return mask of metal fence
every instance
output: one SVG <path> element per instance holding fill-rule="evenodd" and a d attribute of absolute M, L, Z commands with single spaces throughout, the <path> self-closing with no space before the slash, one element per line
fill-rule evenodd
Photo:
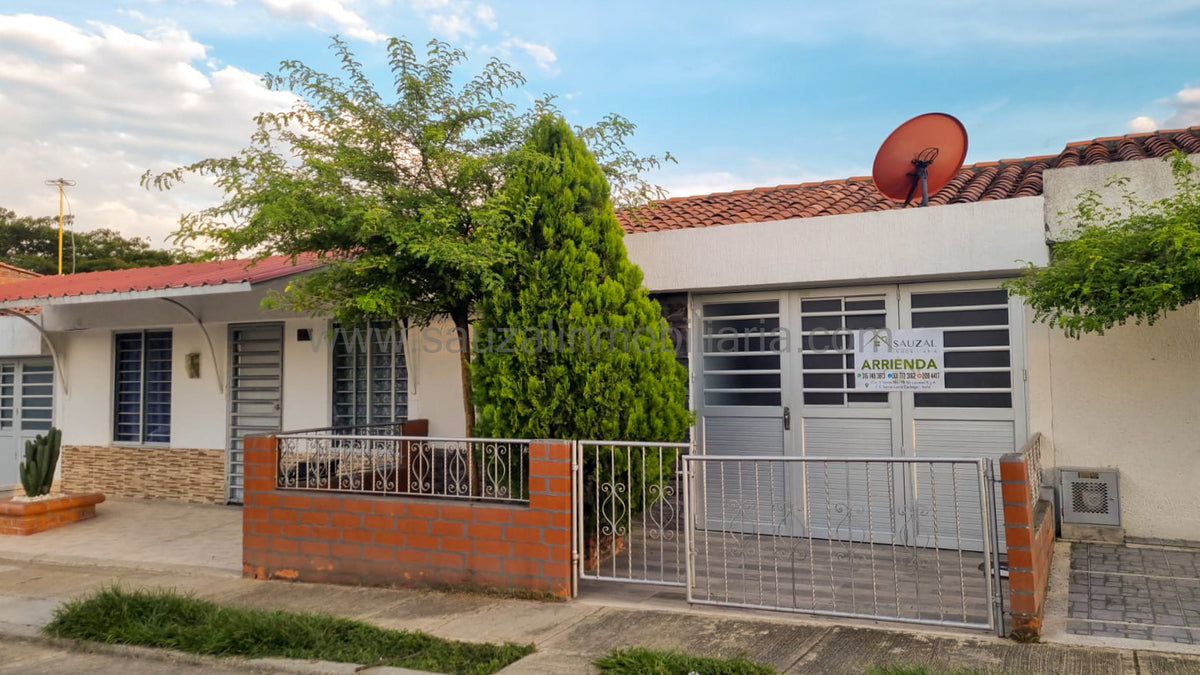
<path fill-rule="evenodd" d="M 404 495 L 526 503 L 528 499 L 528 473 L 529 441 L 520 439 L 444 438 L 390 435 L 383 429 L 371 429 L 377 433 L 331 429 L 278 434 L 278 468 L 276 485 L 281 489 L 314 490 L 392 495 Z"/>
<path fill-rule="evenodd" d="M 686 584 L 686 548 L 684 538 L 686 505 L 682 488 L 682 459 L 691 449 L 688 443 L 577 441 L 575 445 L 575 493 L 577 497 L 575 536 L 575 550 L 580 557 L 580 578 L 682 586 Z"/>
<path fill-rule="evenodd" d="M 990 462 L 980 459 L 745 457 L 698 455 L 684 457 L 686 503 L 691 505 L 686 535 L 690 552 L 686 573 L 688 602 L 972 628 L 997 628 L 999 582 L 995 567 L 994 531 L 991 525 Z"/>

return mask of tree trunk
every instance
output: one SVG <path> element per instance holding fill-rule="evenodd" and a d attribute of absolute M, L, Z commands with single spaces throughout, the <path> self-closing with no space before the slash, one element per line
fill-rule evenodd
<path fill-rule="evenodd" d="M 452 312 L 451 317 L 454 323 L 459 341 L 460 372 L 462 391 L 462 397 L 464 416 L 465 436 L 469 438 L 473 436 L 475 420 L 475 412 L 472 400 L 471 383 L 471 355 L 469 314 L 467 310 Z"/>

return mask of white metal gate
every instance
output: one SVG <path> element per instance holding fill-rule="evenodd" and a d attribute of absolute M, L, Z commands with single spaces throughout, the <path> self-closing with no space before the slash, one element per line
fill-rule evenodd
<path fill-rule="evenodd" d="M 226 467 L 226 496 L 229 503 L 242 504 L 244 483 L 244 437 L 273 433 L 281 430 L 283 323 L 231 325 L 229 334 L 230 374 L 228 392 L 229 440 Z"/>
<path fill-rule="evenodd" d="M 994 630 L 1000 630 L 998 558 L 990 461 L 981 458 L 807 457 L 691 454 L 689 444 L 582 441 L 575 443 L 575 548 L 579 578 L 686 587 L 688 602 Z"/>

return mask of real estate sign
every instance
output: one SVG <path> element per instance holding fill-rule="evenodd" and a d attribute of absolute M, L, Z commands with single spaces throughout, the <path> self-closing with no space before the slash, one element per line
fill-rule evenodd
<path fill-rule="evenodd" d="M 943 331 L 939 329 L 869 329 L 855 333 L 855 389 L 881 391 L 924 391 L 945 389 L 944 378 L 944 354 Z"/>

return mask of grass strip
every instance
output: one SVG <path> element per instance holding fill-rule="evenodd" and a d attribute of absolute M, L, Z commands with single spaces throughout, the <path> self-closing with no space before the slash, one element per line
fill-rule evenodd
<path fill-rule="evenodd" d="M 62 605 L 44 630 L 49 636 L 171 649 L 198 654 L 255 658 L 272 657 L 393 666 L 460 675 L 489 675 L 534 651 L 533 645 L 467 643 L 437 638 L 424 633 L 383 629 L 363 622 L 316 614 L 231 607 L 164 591 L 128 591 L 112 587 Z"/>
<path fill-rule="evenodd" d="M 687 675 L 694 673 L 701 675 L 776 675 L 777 671 L 773 667 L 756 663 L 742 657 L 728 659 L 693 656 L 672 651 L 664 651 L 641 648 L 634 648 L 625 650 L 616 650 L 595 661 L 595 665 L 606 675 Z"/>

